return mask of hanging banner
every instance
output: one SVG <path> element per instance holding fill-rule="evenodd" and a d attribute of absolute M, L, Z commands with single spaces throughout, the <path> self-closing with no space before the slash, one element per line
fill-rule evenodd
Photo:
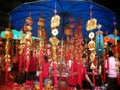
<path fill-rule="evenodd" d="M 96 34 L 96 55 L 97 57 L 100 56 L 98 57 L 103 56 L 104 52 L 104 48 L 103 39 L 103 32 L 101 31 L 97 31 Z"/>

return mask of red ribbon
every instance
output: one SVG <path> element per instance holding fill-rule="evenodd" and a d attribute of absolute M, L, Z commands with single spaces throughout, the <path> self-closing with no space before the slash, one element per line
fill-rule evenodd
<path fill-rule="evenodd" d="M 95 84 L 95 78 L 94 71 L 92 71 L 92 77 L 94 86 Z"/>
<path fill-rule="evenodd" d="M 8 80 L 8 63 L 6 61 L 6 66 L 5 69 L 6 67 L 5 79 L 6 84 Z"/>
<path fill-rule="evenodd" d="M 22 63 L 23 63 L 23 59 L 22 55 L 20 55 L 19 66 L 19 71 L 21 71 Z"/>
<path fill-rule="evenodd" d="M 105 64 L 104 62 L 104 66 L 103 70 L 104 68 L 103 77 L 103 82 L 106 82 L 106 71 Z"/>
<path fill-rule="evenodd" d="M 82 85 L 82 76 L 83 78 L 82 74 L 83 76 L 82 69 L 82 65 L 80 64 L 79 63 L 77 68 L 78 70 L 78 83 L 81 87 Z"/>
<path fill-rule="evenodd" d="M 109 58 L 107 54 L 107 69 L 109 73 Z"/>
<path fill-rule="evenodd" d="M 42 50 L 40 50 L 40 54 L 39 57 L 41 61 L 42 63 L 44 59 L 44 54 Z"/>
<path fill-rule="evenodd" d="M 26 72 L 30 71 L 29 70 L 29 67 L 30 63 L 28 60 L 26 63 Z"/>
<path fill-rule="evenodd" d="M 43 78 L 42 71 L 40 71 L 39 80 L 40 86 L 40 90 L 44 89 L 43 88 Z"/>
<path fill-rule="evenodd" d="M 57 68 L 56 63 L 55 61 L 53 65 L 55 66 L 53 66 L 54 70 L 54 84 L 55 88 L 58 88 L 58 84 L 57 75 Z"/>
<path fill-rule="evenodd" d="M 118 73 L 117 77 L 117 81 L 119 87 L 120 85 L 120 75 Z"/>

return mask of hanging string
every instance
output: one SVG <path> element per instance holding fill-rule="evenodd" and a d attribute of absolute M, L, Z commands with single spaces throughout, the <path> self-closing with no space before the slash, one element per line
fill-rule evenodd
<path fill-rule="evenodd" d="M 11 28 L 11 16 L 9 16 L 9 22 L 8 27 Z"/>
<path fill-rule="evenodd" d="M 43 17 L 44 14 L 42 9 L 40 9 L 41 13 L 40 12 L 40 17 Z"/>
<path fill-rule="evenodd" d="M 114 19 L 113 24 L 115 29 L 114 30 L 114 34 L 115 44 L 116 46 L 117 42 L 116 38 L 117 34 L 116 23 L 115 17 L 113 17 L 113 21 Z"/>
<path fill-rule="evenodd" d="M 57 12 L 56 7 L 56 3 L 55 1 L 55 5 L 54 14 L 56 15 Z"/>
<path fill-rule="evenodd" d="M 114 27 L 116 27 L 116 19 L 117 18 L 113 17 L 114 22 L 113 23 Z"/>
<path fill-rule="evenodd" d="M 32 14 L 31 10 L 32 12 L 31 7 L 32 5 L 30 3 L 30 10 L 29 14 L 30 18 Z"/>
<path fill-rule="evenodd" d="M 92 18 L 92 10 L 93 4 L 91 4 L 90 9 L 90 18 Z"/>

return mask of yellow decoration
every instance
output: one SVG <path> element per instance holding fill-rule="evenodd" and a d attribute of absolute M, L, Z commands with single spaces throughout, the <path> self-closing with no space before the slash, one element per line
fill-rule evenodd
<path fill-rule="evenodd" d="M 59 42 L 59 41 L 56 37 L 52 37 L 51 39 L 50 37 L 50 43 L 51 41 L 52 45 L 57 46 Z"/>
<path fill-rule="evenodd" d="M 92 39 L 88 44 L 88 47 L 90 51 L 96 50 L 95 49 L 95 43 Z"/>
<path fill-rule="evenodd" d="M 67 29 L 66 27 L 64 31 L 65 35 L 69 36 L 67 35 L 72 35 L 72 31 L 71 28 L 67 27 Z"/>
<path fill-rule="evenodd" d="M 55 62 L 57 59 L 57 53 L 56 52 L 57 46 L 59 42 L 59 41 L 56 37 L 52 37 L 51 39 L 50 37 L 50 41 L 52 45 L 52 53 L 53 51 L 52 57 Z"/>
<path fill-rule="evenodd" d="M 96 54 L 92 53 L 90 55 L 90 60 L 93 61 L 95 60 L 95 55 Z"/>
<path fill-rule="evenodd" d="M 90 67 L 91 70 L 92 68 L 92 70 L 96 68 L 93 62 Z"/>
<path fill-rule="evenodd" d="M 97 20 L 95 18 L 91 18 L 91 19 L 87 21 L 86 25 L 86 29 L 87 31 L 91 30 L 92 32 L 92 30 L 97 28 Z"/>
<path fill-rule="evenodd" d="M 38 25 L 42 27 L 45 26 L 44 21 L 44 19 L 43 18 L 39 18 L 38 23 Z"/>
<path fill-rule="evenodd" d="M 51 28 L 53 29 L 59 27 L 60 23 L 60 16 L 56 15 L 52 17 L 51 22 Z"/>
<path fill-rule="evenodd" d="M 12 39 L 13 37 L 13 35 L 10 28 L 7 28 L 5 32 L 5 35 L 4 35 L 6 39 Z"/>

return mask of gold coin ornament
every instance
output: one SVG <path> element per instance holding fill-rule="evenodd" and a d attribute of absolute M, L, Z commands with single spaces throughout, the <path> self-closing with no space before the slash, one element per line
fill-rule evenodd
<path fill-rule="evenodd" d="M 89 38 L 92 39 L 93 39 L 95 35 L 94 32 L 90 32 L 89 34 Z"/>
<path fill-rule="evenodd" d="M 97 28 L 97 20 L 95 18 L 91 18 L 91 19 L 87 21 L 86 26 L 86 30 L 89 31 L 89 30 L 92 31 L 92 30 Z"/>
<path fill-rule="evenodd" d="M 52 34 L 53 36 L 57 36 L 58 34 L 58 30 L 56 28 L 52 30 Z"/>

